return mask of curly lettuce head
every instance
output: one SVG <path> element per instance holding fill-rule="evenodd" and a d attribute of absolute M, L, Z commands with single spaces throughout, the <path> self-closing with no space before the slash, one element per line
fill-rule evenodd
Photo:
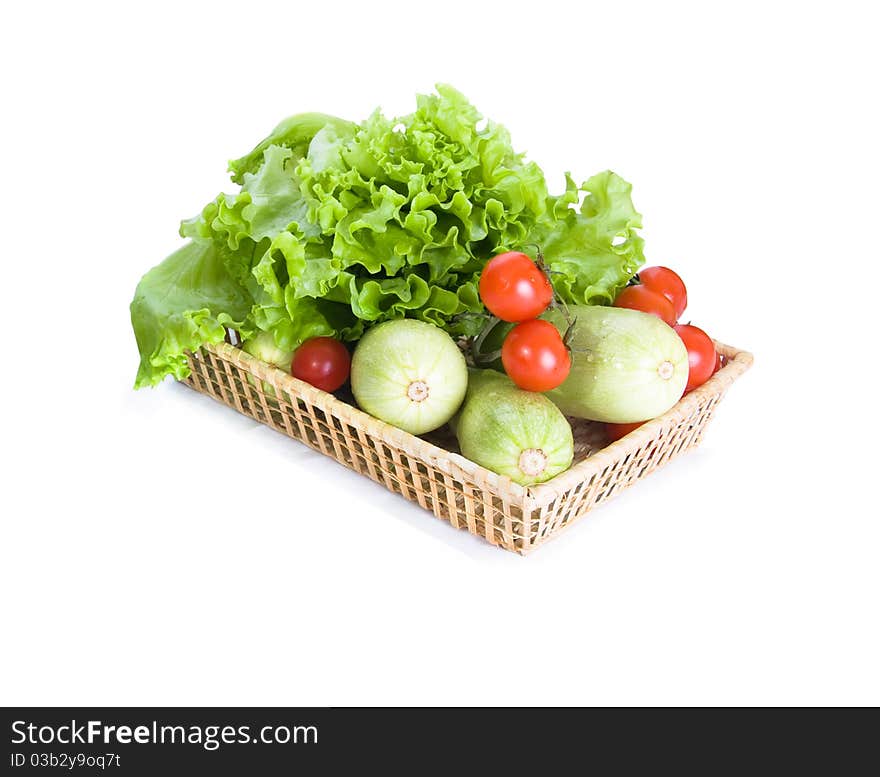
<path fill-rule="evenodd" d="M 458 336 L 475 333 L 485 314 L 477 289 L 482 266 L 497 252 L 537 242 L 543 248 L 558 293 L 568 302 L 609 302 L 643 262 L 640 217 L 631 204 L 629 185 L 613 173 L 601 173 L 577 188 L 569 176 L 564 194 L 549 196 L 542 169 L 513 150 L 507 130 L 483 118 L 459 92 L 441 84 L 434 95 L 419 96 L 415 113 L 390 120 L 377 111 L 359 125 L 322 114 L 300 114 L 284 121 L 250 153 L 230 163 L 233 181 L 241 185 L 237 194 L 221 194 L 196 217 L 182 223 L 180 233 L 194 241 L 142 279 L 132 306 L 132 320 L 142 357 L 137 385 L 153 385 L 169 374 L 186 375 L 184 352 L 219 339 L 224 325 L 271 333 L 279 349 L 292 350 L 309 337 L 327 334 L 354 341 L 373 323 L 406 316 L 430 322 Z M 202 276 L 211 278 L 208 288 L 199 288 Z"/>

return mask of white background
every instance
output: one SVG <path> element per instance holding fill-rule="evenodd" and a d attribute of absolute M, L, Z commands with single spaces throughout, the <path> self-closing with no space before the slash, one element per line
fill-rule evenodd
<path fill-rule="evenodd" d="M 871 3 L 641 4 L 619 3 L 212 3 L 5 4 L 2 13 L 2 256 L 3 370 L 0 703 L 112 705 L 575 704 L 879 704 L 877 445 L 878 136 L 876 23 L 866 15 Z M 379 104 L 389 113 L 406 113 L 437 80 L 450 82 L 511 131 L 515 145 L 542 164 L 555 190 L 568 169 L 580 180 L 609 167 L 633 182 L 649 263 L 671 264 L 689 283 L 689 317 L 717 338 L 755 352 L 756 367 L 732 388 L 699 450 L 669 465 L 526 559 L 499 551 L 293 442 L 177 385 L 132 392 L 137 357 L 127 307 L 139 276 L 178 245 L 177 225 L 229 185 L 225 161 L 245 152 L 287 114 L 315 109 L 360 120 Z"/>

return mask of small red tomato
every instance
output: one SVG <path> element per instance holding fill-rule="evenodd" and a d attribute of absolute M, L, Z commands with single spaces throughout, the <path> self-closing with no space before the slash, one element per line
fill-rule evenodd
<path fill-rule="evenodd" d="M 341 342 L 330 337 L 316 337 L 307 340 L 295 351 L 291 366 L 291 372 L 293 376 L 327 392 L 333 392 L 340 388 L 349 377 L 351 362 L 349 351 Z"/>
<path fill-rule="evenodd" d="M 539 319 L 535 319 L 517 324 L 507 335 L 502 346 L 502 363 L 507 374 L 518 387 L 530 391 L 541 392 L 548 391 L 560 385 L 568 376 L 571 366 L 571 357 L 558 330 L 549 322 Z"/>
<path fill-rule="evenodd" d="M 615 307 L 637 310 L 657 316 L 670 326 L 674 326 L 676 319 L 675 311 L 671 302 L 664 296 L 640 284 L 626 287 L 619 293 L 614 303 Z"/>
<path fill-rule="evenodd" d="M 689 364 L 689 374 L 685 394 L 705 383 L 714 373 L 717 362 L 717 356 L 712 339 L 700 328 L 688 324 L 673 327 L 687 348 Z"/>
<path fill-rule="evenodd" d="M 491 313 L 504 321 L 513 322 L 521 322 L 536 318 L 545 311 L 553 298 L 553 289 L 546 275 L 526 254 L 519 252 L 508 252 L 496 256 L 487 263 L 480 278 L 479 289 L 481 299 Z"/>
<path fill-rule="evenodd" d="M 681 317 L 687 306 L 687 291 L 684 283 L 678 274 L 668 268 L 660 266 L 646 268 L 638 273 L 641 284 L 651 290 L 664 296 L 671 302 L 677 319 Z"/>
<path fill-rule="evenodd" d="M 717 373 L 723 366 L 723 359 L 721 354 L 717 353 L 716 365 L 714 369 L 713 374 Z"/>
<path fill-rule="evenodd" d="M 611 442 L 619 440 L 640 426 L 645 422 L 636 422 L 634 423 L 605 423 L 604 426 L 607 439 Z"/>

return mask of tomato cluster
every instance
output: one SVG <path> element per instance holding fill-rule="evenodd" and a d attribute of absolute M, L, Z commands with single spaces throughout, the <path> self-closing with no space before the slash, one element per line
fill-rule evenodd
<path fill-rule="evenodd" d="M 519 252 L 507 252 L 496 256 L 488 262 L 482 273 L 479 286 L 480 296 L 489 311 L 499 319 L 516 324 L 505 337 L 501 351 L 501 359 L 506 373 L 517 386 L 528 391 L 542 392 L 557 388 L 567 377 L 571 367 L 571 356 L 562 336 L 554 325 L 538 318 L 553 301 L 553 289 L 546 272 L 540 264 L 540 253 L 538 265 L 526 254 Z"/>
<path fill-rule="evenodd" d="M 682 340 L 688 352 L 689 373 L 684 395 L 705 383 L 722 365 L 722 355 L 716 352 L 712 339 L 701 329 L 691 324 L 677 324 L 687 306 L 687 291 L 684 283 L 677 273 L 666 267 L 657 266 L 644 269 L 636 277 L 637 283 L 624 288 L 615 299 L 614 306 L 642 311 L 657 316 L 674 329 Z M 619 439 L 642 424 L 606 424 L 606 435 L 610 442 Z"/>

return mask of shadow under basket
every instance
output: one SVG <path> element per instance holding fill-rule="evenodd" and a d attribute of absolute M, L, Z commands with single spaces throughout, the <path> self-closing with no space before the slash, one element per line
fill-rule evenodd
<path fill-rule="evenodd" d="M 183 383 L 309 446 L 425 508 L 457 528 L 465 529 L 504 549 L 524 554 L 542 544 L 597 506 L 682 453 L 698 445 L 719 401 L 732 383 L 752 365 L 752 354 L 715 342 L 725 364 L 708 382 L 684 397 L 666 413 L 646 423 L 618 441 L 607 445 L 602 424 L 571 419 L 575 444 L 574 462 L 569 470 L 544 483 L 526 488 L 461 456 L 454 437 L 447 428 L 418 438 L 364 413 L 346 401 L 303 382 L 226 343 L 205 347 L 188 357 L 191 374 Z"/>

